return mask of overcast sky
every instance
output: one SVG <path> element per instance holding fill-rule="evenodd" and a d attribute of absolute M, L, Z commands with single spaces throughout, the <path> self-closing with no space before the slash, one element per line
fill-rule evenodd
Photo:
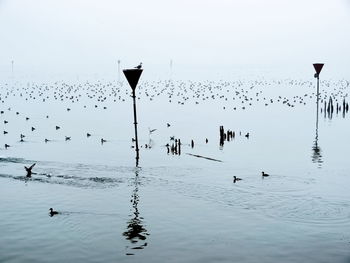
<path fill-rule="evenodd" d="M 128 1 L 110 0 L 0 0 L 0 76 L 8 76 L 11 72 L 11 60 L 15 61 L 15 74 L 53 75 L 57 74 L 70 75 L 98 74 L 100 76 L 117 74 L 117 60 L 121 59 L 123 67 L 135 66 L 142 61 L 149 77 L 162 78 L 169 76 L 170 60 L 173 60 L 173 75 L 179 78 L 198 77 L 208 77 L 240 71 L 254 71 L 261 74 L 268 70 L 277 76 L 282 72 L 286 75 L 309 75 L 313 70 L 311 64 L 315 62 L 325 62 L 324 74 L 330 77 L 341 77 L 350 78 L 350 0 L 171 0 L 132 0 Z"/>

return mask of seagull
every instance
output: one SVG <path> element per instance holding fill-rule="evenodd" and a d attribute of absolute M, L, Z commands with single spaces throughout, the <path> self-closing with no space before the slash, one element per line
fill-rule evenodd
<path fill-rule="evenodd" d="M 149 130 L 149 134 L 151 134 L 157 130 L 158 129 L 152 129 L 148 128 Z"/>
<path fill-rule="evenodd" d="M 49 210 L 50 212 L 49 213 L 51 217 L 55 215 L 59 214 L 59 212 L 53 210 L 53 208 L 50 208 Z"/>
<path fill-rule="evenodd" d="M 140 69 L 142 68 L 142 62 L 137 66 L 133 68 Z"/>
<path fill-rule="evenodd" d="M 27 173 L 26 177 L 31 177 L 32 173 L 32 168 L 37 164 L 35 163 L 29 167 L 24 166 L 25 169 Z"/>

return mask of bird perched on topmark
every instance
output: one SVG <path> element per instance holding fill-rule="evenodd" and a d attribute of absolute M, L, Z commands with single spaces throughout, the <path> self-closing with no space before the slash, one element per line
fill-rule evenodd
<path fill-rule="evenodd" d="M 142 62 L 137 66 L 133 68 L 140 69 L 142 68 Z"/>

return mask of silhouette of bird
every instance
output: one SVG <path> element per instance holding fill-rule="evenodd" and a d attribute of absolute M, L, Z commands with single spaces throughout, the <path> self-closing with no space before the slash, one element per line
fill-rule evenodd
<path fill-rule="evenodd" d="M 271 176 L 263 171 L 262 174 L 263 177 L 266 177 Z"/>
<path fill-rule="evenodd" d="M 140 69 L 142 68 L 142 62 L 137 66 L 133 68 Z"/>
<path fill-rule="evenodd" d="M 157 130 L 158 129 L 152 129 L 148 128 L 149 130 L 149 134 L 151 134 Z"/>
<path fill-rule="evenodd" d="M 249 136 L 249 132 L 244 136 L 247 138 L 249 138 L 250 134 Z"/>
<path fill-rule="evenodd" d="M 34 131 L 35 129 L 35 127 L 31 127 L 31 131 Z"/>
<path fill-rule="evenodd" d="M 89 137 L 92 135 L 89 133 L 86 134 L 88 138 Z"/>
<path fill-rule="evenodd" d="M 167 125 L 167 127 L 170 127 L 171 126 L 168 122 Z"/>
<path fill-rule="evenodd" d="M 108 141 L 102 138 L 101 139 L 101 144 L 105 143 L 106 142 Z"/>
<path fill-rule="evenodd" d="M 46 138 L 45 139 L 45 143 L 49 142 L 50 140 Z"/>
<path fill-rule="evenodd" d="M 65 136 L 65 141 L 67 141 L 71 140 L 71 137 L 67 136 Z"/>
<path fill-rule="evenodd" d="M 29 167 L 24 166 L 25 169 L 27 173 L 26 177 L 31 177 L 32 173 L 32 171 L 33 167 L 37 164 L 35 163 Z"/>
<path fill-rule="evenodd" d="M 7 149 L 12 146 L 9 146 L 11 145 L 6 144 L 4 145 L 6 150 Z"/>
<path fill-rule="evenodd" d="M 237 180 L 238 181 L 242 180 L 242 179 L 235 176 L 233 176 L 233 181 L 235 184 Z"/>
<path fill-rule="evenodd" d="M 57 211 L 53 210 L 53 208 L 50 208 L 49 210 L 50 212 L 49 213 L 51 217 L 55 215 L 58 215 L 60 213 Z"/>
<path fill-rule="evenodd" d="M 4 130 L 3 132 L 4 136 L 6 134 L 8 134 L 8 132 Z"/>
<path fill-rule="evenodd" d="M 56 131 L 57 130 L 61 128 L 58 126 L 55 127 Z"/>

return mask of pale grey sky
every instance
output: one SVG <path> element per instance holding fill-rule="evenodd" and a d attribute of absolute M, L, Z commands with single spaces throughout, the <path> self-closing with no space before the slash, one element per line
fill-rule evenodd
<path fill-rule="evenodd" d="M 135 0 L 129 1 L 109 0 L 0 0 L 0 76 L 8 76 L 11 72 L 11 60 L 15 61 L 15 74 L 57 75 L 55 74 L 72 75 L 96 74 L 100 76 L 117 74 L 117 60 L 121 59 L 123 67 L 135 66 L 142 60 L 150 78 L 163 78 L 168 76 L 170 60 L 173 59 L 173 75 L 179 78 L 221 76 L 233 72 L 254 70 L 258 73 L 266 68 L 277 76 L 281 73 L 302 75 L 312 73 L 311 62 L 326 62 L 328 77 L 350 77 L 350 0 L 167 0 Z"/>

